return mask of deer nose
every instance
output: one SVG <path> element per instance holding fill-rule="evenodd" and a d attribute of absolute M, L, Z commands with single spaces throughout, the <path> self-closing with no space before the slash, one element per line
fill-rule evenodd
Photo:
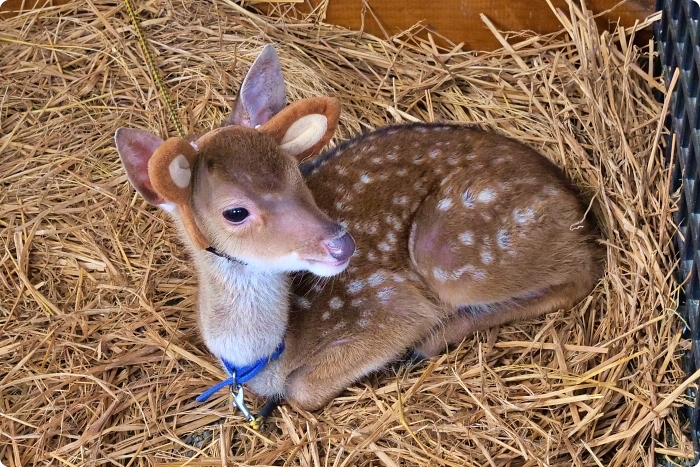
<path fill-rule="evenodd" d="M 330 241 L 325 241 L 324 243 L 327 248 L 330 255 L 335 259 L 339 261 L 346 261 L 351 257 L 355 249 L 355 241 L 349 233 L 345 233 L 344 235 Z"/>

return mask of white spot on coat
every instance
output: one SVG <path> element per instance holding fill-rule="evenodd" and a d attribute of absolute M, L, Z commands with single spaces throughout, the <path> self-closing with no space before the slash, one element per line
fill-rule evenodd
<path fill-rule="evenodd" d="M 402 226 L 400 219 L 390 214 L 385 217 L 385 222 L 395 228 L 393 229 L 399 230 Z"/>
<path fill-rule="evenodd" d="M 455 278 L 460 278 L 463 274 L 467 273 L 472 274 L 476 270 L 474 266 L 470 264 L 466 264 L 466 265 L 458 269 L 452 274 Z"/>
<path fill-rule="evenodd" d="M 494 201 L 496 197 L 496 194 L 494 190 L 488 188 L 483 190 L 478 194 L 478 195 L 476 199 L 478 202 L 485 203 L 490 203 Z"/>
<path fill-rule="evenodd" d="M 394 292 L 393 288 L 387 287 L 386 287 L 377 292 L 377 297 L 381 302 L 385 303 L 390 300 Z"/>
<path fill-rule="evenodd" d="M 469 246 L 473 244 L 473 233 L 470 231 L 466 231 L 459 235 L 459 237 L 460 241 L 465 245 Z"/>
<path fill-rule="evenodd" d="M 442 198 L 438 203 L 438 209 L 442 211 L 445 211 L 452 207 L 452 200 L 448 198 Z"/>
<path fill-rule="evenodd" d="M 486 276 L 486 274 L 482 271 L 477 270 L 472 273 L 472 276 L 474 280 L 481 281 L 485 280 Z"/>
<path fill-rule="evenodd" d="M 509 233 L 504 229 L 500 229 L 497 233 L 497 245 L 502 249 L 507 249 L 511 247 L 511 239 Z"/>
<path fill-rule="evenodd" d="M 350 281 L 347 286 L 347 289 L 348 293 L 355 295 L 364 289 L 365 285 L 364 281 L 359 279 L 355 279 L 355 280 Z"/>
<path fill-rule="evenodd" d="M 434 278 L 440 282 L 445 282 L 450 278 L 450 274 L 446 271 L 440 268 L 437 267 L 433 269 L 433 274 Z"/>
<path fill-rule="evenodd" d="M 535 216 L 535 211 L 530 207 L 522 209 L 515 208 L 513 212 L 513 218 L 517 224 L 526 224 L 533 220 Z"/>
<path fill-rule="evenodd" d="M 331 308 L 336 310 L 339 309 L 343 306 L 344 303 L 343 300 L 338 297 L 333 297 L 329 302 L 330 309 Z"/>
<path fill-rule="evenodd" d="M 380 271 L 373 273 L 368 279 L 368 284 L 373 287 L 375 287 L 379 285 L 385 281 L 387 277 L 385 273 L 381 271 Z"/>

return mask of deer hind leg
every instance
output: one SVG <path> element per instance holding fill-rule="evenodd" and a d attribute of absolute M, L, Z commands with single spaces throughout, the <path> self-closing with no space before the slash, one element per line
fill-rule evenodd
<path fill-rule="evenodd" d="M 423 277 L 430 290 L 441 302 L 455 311 L 448 319 L 426 336 L 417 351 L 426 356 L 434 355 L 450 344 L 456 344 L 474 331 L 500 325 L 513 320 L 529 318 L 563 308 L 570 308 L 594 287 L 602 268 L 600 248 L 590 241 L 590 230 L 570 228 L 584 215 L 576 199 L 559 187 L 560 197 L 555 200 L 533 187 L 526 190 L 502 189 L 498 183 L 461 181 L 454 177 L 433 196 L 426 197 L 415 217 L 409 241 L 409 250 L 413 266 Z"/>
<path fill-rule="evenodd" d="M 458 345 L 467 337 L 476 332 L 505 324 L 511 321 L 528 319 L 559 310 L 571 308 L 591 290 L 588 286 L 577 282 L 572 282 L 565 284 L 551 287 L 538 293 L 504 302 L 487 305 L 467 306 L 462 306 L 443 323 L 438 326 L 414 349 L 414 353 L 423 358 L 430 358 L 443 352 L 450 346 Z"/>
<path fill-rule="evenodd" d="M 368 302 L 365 308 L 373 310 L 371 329 L 367 328 L 347 326 L 329 342 L 322 343 L 290 373 L 286 380 L 285 397 L 289 402 L 305 410 L 315 410 L 321 408 L 359 379 L 386 366 L 403 355 L 426 335 L 449 314 L 449 310 L 430 301 L 413 285 L 404 282 L 396 291 L 394 300 L 388 303 Z M 304 343 L 299 341 L 298 346 L 304 348 Z"/>

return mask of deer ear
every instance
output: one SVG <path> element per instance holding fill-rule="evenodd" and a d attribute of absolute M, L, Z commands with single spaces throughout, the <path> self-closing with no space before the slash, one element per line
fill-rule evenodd
<path fill-rule="evenodd" d="M 161 144 L 150 159 L 148 163 L 148 173 L 153 188 L 162 198 L 179 206 L 189 204 L 191 190 L 192 172 L 197 156 L 194 147 L 184 139 L 177 137 L 172 137 Z"/>
<path fill-rule="evenodd" d="M 136 190 L 148 203 L 170 210 L 177 204 L 188 202 L 190 193 L 189 186 L 191 175 L 191 168 L 196 158 L 196 153 L 193 147 L 182 138 L 171 138 L 166 141 L 144 130 L 125 128 L 119 128 L 115 134 L 115 143 L 130 183 Z"/>
<path fill-rule="evenodd" d="M 253 128 L 264 124 L 286 106 L 286 94 L 284 78 L 278 56 L 273 46 L 269 43 L 263 49 L 252 65 L 243 81 L 231 114 L 224 122 L 223 126 L 238 125 Z"/>
<path fill-rule="evenodd" d="M 199 228 L 194 218 L 190 200 L 192 189 L 193 170 L 197 157 L 196 149 L 192 144 L 179 137 L 172 137 L 165 141 L 155 152 L 148 163 L 148 172 L 153 188 L 166 200 L 177 206 L 179 216 L 184 228 L 193 244 L 202 249 L 206 249 L 210 244 Z"/>
<path fill-rule="evenodd" d="M 290 105 L 281 111 L 258 130 L 271 134 L 278 143 L 282 151 L 295 157 L 300 161 L 319 151 L 329 142 L 337 128 L 340 112 L 340 104 L 335 98 L 306 98 Z"/>
<path fill-rule="evenodd" d="M 167 211 L 172 212 L 177 208 L 180 219 L 193 244 L 199 248 L 206 249 L 209 243 L 197 226 L 192 212 L 190 200 L 192 177 L 192 172 L 197 156 L 196 151 L 193 146 L 182 138 L 171 138 L 165 141 L 150 133 L 142 130 L 125 128 L 119 128 L 115 134 L 115 143 L 129 180 L 137 191 L 146 201 Z"/>
<path fill-rule="evenodd" d="M 144 130 L 127 128 L 119 128 L 115 134 L 115 144 L 129 181 L 136 191 L 150 204 L 156 206 L 168 205 L 166 200 L 159 195 L 152 185 L 148 170 L 149 161 L 154 153 L 163 143 L 162 139 Z"/>

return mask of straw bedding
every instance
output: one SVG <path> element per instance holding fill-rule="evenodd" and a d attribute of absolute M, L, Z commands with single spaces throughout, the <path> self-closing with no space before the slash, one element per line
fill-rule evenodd
<path fill-rule="evenodd" d="M 186 132 L 208 130 L 228 113 L 244 73 L 265 42 L 276 43 L 287 79 L 290 100 L 317 95 L 339 96 L 344 109 L 339 139 L 390 122 L 418 119 L 474 122 L 530 144 L 560 165 L 590 199 L 608 252 L 606 275 L 594 292 L 575 308 L 471 337 L 460 348 L 415 368 L 394 367 L 357 383 L 320 413 L 303 413 L 284 405 L 261 434 L 248 429 L 225 393 L 203 406 L 193 398 L 223 376 L 198 339 L 194 307 L 196 287 L 192 266 L 163 214 L 145 204 L 129 187 L 111 139 L 118 126 L 133 126 L 172 136 L 174 129 L 136 41 L 123 4 L 97 0 L 28 13 L 0 22 L 0 270 L 0 461 L 7 466 L 84 465 L 521 466 L 652 466 L 656 455 L 680 459 L 690 451 L 675 409 L 685 403 L 680 356 L 686 347 L 674 314 L 677 298 L 672 247 L 674 198 L 668 194 L 669 174 L 659 147 L 662 106 L 651 93 L 664 87 L 646 71 L 650 50 L 632 46 L 633 30 L 600 33 L 590 15 L 573 6 L 561 16 L 562 32 L 553 36 L 519 35 L 513 45 L 492 53 L 466 53 L 419 38 L 420 25 L 397 37 L 382 40 L 322 24 L 322 12 L 296 20 L 280 6 L 268 18 L 245 12 L 231 2 L 140 2 L 138 13 Z"/>

